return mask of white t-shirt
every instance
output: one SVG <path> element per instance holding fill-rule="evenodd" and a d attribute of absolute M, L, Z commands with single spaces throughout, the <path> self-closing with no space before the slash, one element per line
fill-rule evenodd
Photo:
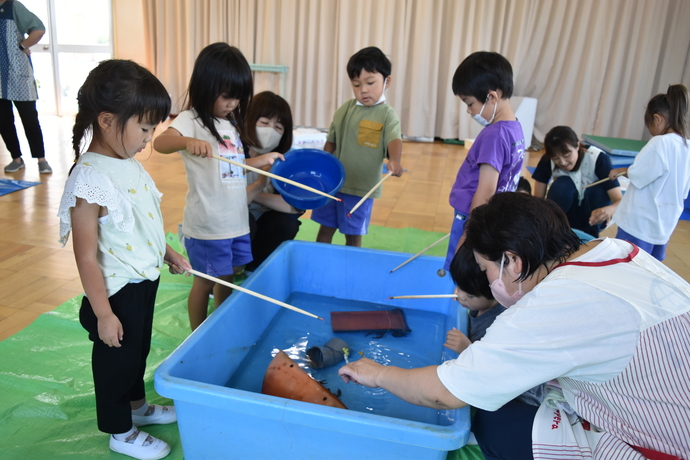
<path fill-rule="evenodd" d="M 683 139 L 679 134 L 671 133 L 653 137 L 636 157 L 634 163 L 628 170 L 630 183 L 613 217 L 613 221 L 622 229 L 631 235 L 648 243 L 662 245 L 668 242 L 676 226 L 684 206 L 684 201 L 690 189 L 690 140 Z"/>
<path fill-rule="evenodd" d="M 182 231 L 188 237 L 205 240 L 218 240 L 238 237 L 249 233 L 246 187 L 246 169 L 215 159 L 202 158 L 190 154 L 186 149 L 181 152 L 187 176 L 188 188 Z M 203 126 L 193 110 L 188 110 L 179 114 L 170 125 L 184 136 L 207 141 L 211 144 L 214 154 L 242 163 L 245 163 L 245 153 L 238 133 L 234 126 L 226 119 L 215 119 L 215 128 L 226 141 L 222 144 Z"/>
<path fill-rule="evenodd" d="M 60 242 L 65 246 L 72 228 L 71 211 L 76 204 L 76 199 L 81 198 L 107 208 L 108 215 L 99 219 L 98 232 L 98 263 L 103 275 L 108 298 L 116 293 L 129 282 L 138 282 L 146 279 L 154 281 L 159 278 L 166 249 L 166 244 L 160 202 L 162 195 L 157 189 L 152 179 L 139 162 L 133 159 L 118 159 L 95 153 L 87 152 L 80 156 L 76 166 L 67 179 L 58 214 L 60 218 Z"/>
<path fill-rule="evenodd" d="M 488 329 L 483 339 L 470 345 L 457 359 L 444 362 L 438 369 L 438 376 L 449 391 L 462 401 L 485 410 L 495 410 L 530 388 L 555 378 L 566 377 L 593 383 L 605 382 L 623 373 L 636 351 L 640 331 L 655 324 L 658 320 L 690 310 L 688 298 L 661 298 L 649 303 L 650 312 L 643 317 L 631 303 L 664 286 L 656 276 L 649 276 L 635 283 L 627 276 L 602 279 L 602 286 L 597 287 L 570 279 L 560 279 L 559 269 L 553 271 L 520 301 L 499 316 Z M 576 261 L 594 262 L 626 257 L 632 246 L 620 240 L 604 239 L 600 244 Z M 687 287 L 687 283 L 660 263 L 652 262 L 657 272 L 673 279 Z M 609 269 L 584 267 L 578 270 L 590 270 L 591 275 L 605 278 Z M 621 287 L 631 294 L 629 300 L 610 292 Z M 641 251 L 637 257 L 646 260 L 652 257 Z M 657 314 L 663 307 L 668 309 Z"/>

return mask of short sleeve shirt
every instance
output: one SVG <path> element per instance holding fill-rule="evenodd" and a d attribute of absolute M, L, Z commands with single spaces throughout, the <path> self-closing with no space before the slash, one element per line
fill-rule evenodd
<path fill-rule="evenodd" d="M 215 240 L 235 238 L 249 233 L 246 187 L 246 169 L 222 161 L 194 156 L 184 149 L 181 153 L 187 176 L 188 188 L 182 230 L 186 236 L 204 240 Z M 240 163 L 245 163 L 245 154 L 239 134 L 231 122 L 225 119 L 215 119 L 215 127 L 224 140 L 221 144 L 202 124 L 195 111 L 188 110 L 180 113 L 170 125 L 184 136 L 207 141 L 213 147 L 213 153 Z"/>
<path fill-rule="evenodd" d="M 357 196 L 363 196 L 381 180 L 382 164 L 387 155 L 388 144 L 394 140 L 402 138 L 399 118 L 392 107 L 385 102 L 371 107 L 356 105 L 356 99 L 352 99 L 343 104 L 335 113 L 329 131 L 327 140 L 335 144 L 336 148 L 333 154 L 342 162 L 346 172 L 346 180 L 340 192 Z M 381 196 L 382 191 L 380 186 L 370 197 L 377 198 Z"/>
<path fill-rule="evenodd" d="M 499 121 L 485 127 L 477 137 L 466 158 L 459 170 L 454 184 L 450 194 L 449 202 L 455 210 L 465 214 L 469 213 L 472 201 L 478 187 L 479 177 L 479 169 L 481 164 L 488 164 L 499 172 L 499 177 L 496 192 L 516 191 L 524 159 L 525 140 L 521 125 L 518 121 Z"/>
<path fill-rule="evenodd" d="M 548 184 L 553 175 L 553 164 L 545 153 L 541 158 L 532 175 L 532 178 L 536 181 L 541 183 Z M 600 152 L 595 163 L 594 175 L 599 179 L 603 179 L 607 178 L 612 168 L 610 157 L 604 152 Z M 604 182 L 598 186 L 606 191 L 620 186 L 618 179 Z M 585 186 L 590 184 L 581 184 Z"/>

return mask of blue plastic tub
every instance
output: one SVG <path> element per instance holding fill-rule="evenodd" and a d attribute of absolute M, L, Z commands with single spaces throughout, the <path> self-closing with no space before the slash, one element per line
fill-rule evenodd
<path fill-rule="evenodd" d="M 379 389 L 373 390 L 340 381 L 331 374 L 325 386 L 343 390 L 341 399 L 350 410 L 324 406 L 260 394 L 262 380 L 272 353 L 255 353 L 275 333 L 298 326 L 303 332 L 303 348 L 324 343 L 326 338 L 336 335 L 330 329 L 330 315 L 320 312 L 325 321 L 310 318 L 240 292 L 236 292 L 174 351 L 155 372 L 155 387 L 159 394 L 174 400 L 185 459 L 362 459 L 445 459 L 447 452 L 462 447 L 466 442 L 470 427 L 469 408 L 447 411 L 435 411 L 409 404 Z M 386 309 L 403 308 L 412 332 L 407 337 L 387 339 L 389 344 L 397 340 L 413 349 L 419 346 L 431 349 L 430 363 L 438 364 L 457 355 L 442 346 L 446 331 L 453 327 L 466 331 L 466 313 L 451 299 L 387 300 L 390 295 L 449 293 L 454 289 L 448 276 L 442 278 L 436 275 L 444 260 L 437 257 L 421 256 L 404 270 L 388 273 L 410 256 L 406 254 L 290 240 L 282 244 L 244 283 L 244 287 L 283 301 L 313 296 L 323 299 L 326 311 L 343 307 L 346 302 L 377 304 Z M 377 359 L 375 350 L 387 351 L 375 338 L 360 333 L 369 346 L 366 355 Z M 377 392 L 371 410 L 363 410 L 358 397 L 364 390 Z M 424 330 L 416 319 L 430 314 L 441 319 Z M 238 374 L 254 375 L 254 383 L 233 386 Z M 271 344 L 275 350 L 290 348 L 292 342 Z M 427 411 L 421 417 L 431 420 L 417 421 L 417 411 Z M 320 380 L 308 366 L 304 369 Z M 338 364 L 329 371 L 337 373 Z"/>
<path fill-rule="evenodd" d="M 342 186 L 345 180 L 345 170 L 341 162 L 334 156 L 321 150 L 311 149 L 301 149 L 288 152 L 285 156 L 285 161 L 276 161 L 271 168 L 272 173 L 308 186 L 331 195 L 335 194 Z M 325 205 L 330 199 L 279 180 L 271 178 L 273 185 L 286 201 L 295 208 L 304 210 L 317 208 Z"/>

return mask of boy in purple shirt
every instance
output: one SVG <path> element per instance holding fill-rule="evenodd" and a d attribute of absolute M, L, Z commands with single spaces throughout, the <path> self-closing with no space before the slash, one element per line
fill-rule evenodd
<path fill-rule="evenodd" d="M 466 58 L 457 69 L 453 78 L 452 88 L 455 95 L 467 104 L 467 112 L 479 123 L 485 127 L 477 137 L 459 171 L 449 197 L 449 201 L 455 212 L 444 269 L 448 270 L 454 255 L 463 240 L 464 226 L 472 209 L 487 202 L 489 198 L 496 193 L 516 190 L 524 158 L 525 141 L 521 126 L 514 114 L 509 101 L 513 91 L 513 74 L 511 65 L 503 56 L 494 52 L 475 52 Z"/>

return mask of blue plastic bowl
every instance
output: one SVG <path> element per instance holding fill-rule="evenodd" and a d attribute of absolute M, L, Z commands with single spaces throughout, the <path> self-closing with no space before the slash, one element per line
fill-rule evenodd
<path fill-rule="evenodd" d="M 313 149 L 300 149 L 290 151 L 284 155 L 285 161 L 276 161 L 270 170 L 274 174 L 295 181 L 331 195 L 335 194 L 342 186 L 346 178 L 345 170 L 341 162 L 334 156 L 321 150 Z M 325 205 L 331 199 L 279 180 L 272 177 L 272 184 L 281 195 L 287 203 L 298 209 L 304 210 L 317 208 Z"/>

